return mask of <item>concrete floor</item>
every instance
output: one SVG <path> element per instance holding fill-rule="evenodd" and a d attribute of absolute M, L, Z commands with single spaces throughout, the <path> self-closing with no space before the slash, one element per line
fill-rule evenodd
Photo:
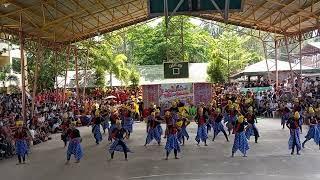
<path fill-rule="evenodd" d="M 289 133 L 287 129 L 282 130 L 280 126 L 280 121 L 276 119 L 261 119 L 257 125 L 260 131 L 261 137 L 258 144 L 253 143 L 253 137 L 250 143 L 250 149 L 246 158 L 242 157 L 238 152 L 234 158 L 230 158 L 232 144 L 234 135 L 231 135 L 231 142 L 226 142 L 224 138 L 223 134 L 219 134 L 215 142 L 210 141 L 207 147 L 202 146 L 197 146 L 194 140 L 196 129 L 196 124 L 191 124 L 188 129 L 191 138 L 182 149 L 179 160 L 173 159 L 172 155 L 168 161 L 164 160 L 165 153 L 164 149 L 165 139 L 160 147 L 154 142 L 150 145 L 146 147 L 143 146 L 145 139 L 145 123 L 135 123 L 134 132 L 130 140 L 128 140 L 128 145 L 134 153 L 129 154 L 129 161 L 124 161 L 123 153 L 115 153 L 115 159 L 111 161 L 107 149 L 108 143 L 105 137 L 102 144 L 96 146 L 90 128 L 86 127 L 80 128 L 83 138 L 83 146 L 85 155 L 80 164 L 72 163 L 65 165 L 65 150 L 62 143 L 59 139 L 59 135 L 54 135 L 53 140 L 33 147 L 32 152 L 28 158 L 28 163 L 25 165 L 16 165 L 16 158 L 0 161 L 0 174 L 1 180 L 62 180 L 66 179 L 71 180 L 88 180 L 93 179 L 120 180 L 128 179 L 135 180 L 183 180 L 208 179 L 213 180 L 217 179 L 221 180 L 234 179 L 284 180 L 291 179 L 296 180 L 320 179 L 320 149 L 311 141 L 306 144 L 306 148 L 302 151 L 300 156 L 289 154 L 287 142 Z M 307 130 L 305 128 L 303 134 L 306 134 Z M 212 132 L 208 138 L 212 139 Z M 301 137 L 302 142 L 305 137 Z"/>

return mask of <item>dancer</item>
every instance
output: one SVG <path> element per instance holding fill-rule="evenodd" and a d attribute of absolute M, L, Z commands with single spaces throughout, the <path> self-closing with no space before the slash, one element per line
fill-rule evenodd
<path fill-rule="evenodd" d="M 320 137 L 320 132 L 317 125 L 318 125 L 317 120 L 314 116 L 314 109 L 311 107 L 309 107 L 308 113 L 309 115 L 307 120 L 309 125 L 309 129 L 307 135 L 304 137 L 306 138 L 304 142 L 302 144 L 303 149 L 304 147 L 306 142 L 312 139 L 314 139 L 314 142 L 318 145 L 319 145 Z"/>
<path fill-rule="evenodd" d="M 168 125 L 168 136 L 165 148 L 166 152 L 166 158 L 164 159 L 168 160 L 168 157 L 171 151 L 174 150 L 174 153 L 175 159 L 179 159 L 177 155 L 180 150 L 180 145 L 178 141 L 177 134 L 177 128 L 175 124 L 173 125 Z"/>
<path fill-rule="evenodd" d="M 177 104 L 179 102 L 178 98 L 177 100 L 172 102 L 172 107 L 169 109 L 170 111 L 171 118 L 172 124 L 175 124 L 178 119 L 179 119 L 178 115 L 179 111 L 179 107 L 178 109 Z"/>
<path fill-rule="evenodd" d="M 186 128 L 187 128 L 187 127 L 190 123 L 190 122 L 187 118 L 182 115 L 180 115 L 180 117 L 176 124 L 179 128 L 179 130 L 177 134 L 179 143 L 181 144 L 181 142 L 183 147 L 185 143 L 185 139 L 189 140 L 189 135 Z"/>
<path fill-rule="evenodd" d="M 122 121 L 122 126 L 126 131 L 128 134 L 128 139 L 129 139 L 131 134 L 133 131 L 133 125 L 134 121 L 132 117 L 131 116 L 131 111 L 129 107 L 124 107 L 123 110 L 122 120 L 121 123 Z"/>
<path fill-rule="evenodd" d="M 212 127 L 212 129 L 213 135 L 214 133 L 214 127 L 215 123 L 214 122 L 217 116 L 216 109 L 216 108 L 212 102 L 209 106 L 208 110 L 208 114 L 209 120 L 208 124 L 210 124 L 210 125 L 206 127 L 211 129 L 209 130 L 211 130 Z M 209 135 L 209 131 L 207 128 L 207 132 Z"/>
<path fill-rule="evenodd" d="M 104 135 L 106 132 L 107 129 L 109 132 L 110 124 L 109 126 L 110 116 L 110 112 L 109 110 L 105 110 L 103 114 L 102 115 L 101 119 L 102 121 L 101 123 Z"/>
<path fill-rule="evenodd" d="M 71 129 L 69 136 L 70 140 L 67 151 L 67 160 L 66 164 L 68 164 L 70 160 L 72 153 L 75 157 L 76 161 L 78 164 L 83 156 L 83 151 L 81 146 L 81 142 L 82 140 L 80 135 L 80 131 L 75 127 L 76 125 L 76 121 L 72 122 L 70 126 L 70 131 Z"/>
<path fill-rule="evenodd" d="M 232 104 L 228 104 L 230 105 L 227 105 L 225 112 L 226 111 L 225 119 L 224 117 L 224 122 L 226 123 L 226 127 L 228 128 L 229 135 L 230 135 L 233 128 L 233 125 L 237 119 L 237 114 L 235 109 L 233 105 Z M 229 103 L 231 102 L 230 100 Z"/>
<path fill-rule="evenodd" d="M 294 149 L 296 146 L 297 154 L 298 155 L 300 155 L 299 151 L 301 150 L 300 136 L 299 119 L 300 117 L 299 112 L 296 111 L 294 114 L 294 117 L 290 117 L 286 124 L 286 125 L 290 130 L 290 135 L 288 143 L 289 145 L 289 149 L 291 149 L 291 155 L 295 154 L 294 153 Z"/>
<path fill-rule="evenodd" d="M 302 105 L 301 107 L 300 102 L 298 98 L 296 98 L 294 99 L 293 112 L 298 112 L 299 114 L 299 121 L 298 119 L 299 123 L 300 133 L 302 133 L 302 128 L 303 122 L 304 118 L 303 120 Z"/>
<path fill-rule="evenodd" d="M 117 119 L 119 119 L 118 113 L 116 109 L 114 107 L 111 111 L 110 120 L 110 124 L 111 124 L 108 132 L 109 134 L 108 140 L 112 142 L 112 133 L 113 131 L 116 127 L 116 123 Z"/>
<path fill-rule="evenodd" d="M 127 153 L 130 152 L 131 152 L 124 141 L 124 138 L 128 138 L 128 134 L 126 130 L 122 127 L 121 126 L 121 122 L 122 121 L 118 120 L 116 122 L 116 127 L 112 132 L 112 137 L 114 140 L 114 141 L 109 148 L 109 151 L 111 155 L 111 159 L 115 158 L 114 157 L 114 153 L 115 151 L 122 152 L 124 153 L 125 159 L 126 161 L 127 159 Z"/>
<path fill-rule="evenodd" d="M 18 157 L 18 161 L 19 163 L 17 165 L 22 163 L 25 164 L 25 157 L 28 153 L 28 148 L 27 141 L 28 135 L 25 129 L 23 129 L 23 121 L 17 121 L 16 124 L 17 128 L 18 128 L 14 135 L 15 140 L 16 152 L 16 153 Z"/>
<path fill-rule="evenodd" d="M 64 119 L 61 125 L 62 131 L 61 135 L 61 139 L 64 143 L 64 147 L 68 146 L 67 145 L 68 140 L 69 142 L 69 138 L 68 134 L 70 133 L 70 120 L 66 119 Z"/>
<path fill-rule="evenodd" d="M 281 115 L 282 113 L 281 118 L 281 122 L 282 128 L 283 130 L 290 116 L 290 109 L 287 107 L 281 107 L 280 110 Z"/>
<path fill-rule="evenodd" d="M 168 126 L 171 125 L 175 124 L 174 120 L 171 113 L 169 112 L 171 111 L 166 111 L 165 113 L 164 120 L 166 124 L 165 134 L 164 138 L 167 138 L 168 132 Z"/>
<path fill-rule="evenodd" d="M 92 132 L 94 136 L 96 144 L 98 145 L 102 140 L 102 135 L 100 130 L 101 122 L 101 118 L 100 116 L 96 116 L 94 119 L 94 121 L 92 127 Z"/>
<path fill-rule="evenodd" d="M 316 116 L 317 120 L 317 127 L 320 133 L 320 116 Z M 320 149 L 320 139 L 319 141 L 319 151 Z"/>
<path fill-rule="evenodd" d="M 208 117 L 203 113 L 203 109 L 201 106 L 198 110 L 198 113 L 196 117 L 195 116 L 195 120 L 198 125 L 197 134 L 195 140 L 197 141 L 197 145 L 199 145 L 200 141 L 204 142 L 205 146 L 207 146 L 207 145 L 206 141 L 208 137 L 206 129 L 206 125 L 208 122 Z"/>
<path fill-rule="evenodd" d="M 158 143 L 159 146 L 161 142 L 162 129 L 161 124 L 162 121 L 159 115 L 159 113 L 161 112 L 157 111 L 155 112 L 152 112 L 150 116 L 148 116 L 147 121 L 147 135 L 145 143 L 144 147 L 145 146 L 151 142 L 154 138 Z M 156 113 L 157 112 L 158 114 L 156 117 Z"/>
<path fill-rule="evenodd" d="M 234 122 L 234 130 L 235 136 L 234 143 L 232 149 L 232 156 L 233 158 L 237 150 L 241 150 L 240 151 L 243 155 L 243 157 L 247 157 L 247 153 L 246 155 L 247 150 L 249 150 L 249 146 L 248 141 L 245 134 L 245 129 L 248 124 L 248 123 L 244 121 L 244 116 L 240 115 L 236 122 Z"/>
<path fill-rule="evenodd" d="M 258 129 L 255 124 L 257 121 L 256 122 L 256 117 L 253 113 L 253 108 L 251 107 L 248 108 L 248 113 L 247 113 L 245 118 L 246 118 L 249 125 L 248 124 L 248 128 L 247 128 L 245 133 L 248 140 L 250 140 L 250 136 L 255 136 L 255 143 L 259 143 L 257 141 L 260 136 L 259 137 L 259 133 Z"/>
<path fill-rule="evenodd" d="M 219 108 L 217 108 L 215 112 L 216 112 L 216 117 L 214 121 L 214 136 L 212 140 L 213 141 L 214 141 L 217 135 L 221 132 L 223 133 L 228 143 L 229 141 L 226 131 L 225 132 L 224 127 L 222 123 L 223 115 L 221 113 L 221 109 Z"/>

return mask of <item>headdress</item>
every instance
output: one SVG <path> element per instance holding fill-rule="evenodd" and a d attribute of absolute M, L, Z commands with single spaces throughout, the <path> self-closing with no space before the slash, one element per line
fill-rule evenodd
<path fill-rule="evenodd" d="M 300 115 L 298 111 L 297 110 L 294 114 L 294 119 L 296 120 L 300 119 Z"/>
<path fill-rule="evenodd" d="M 240 115 L 238 119 L 238 122 L 241 123 L 244 121 L 244 116 L 242 115 Z"/>
<path fill-rule="evenodd" d="M 311 115 L 312 114 L 315 112 L 313 108 L 314 107 L 309 107 L 308 111 Z"/>
<path fill-rule="evenodd" d="M 178 127 L 181 127 L 183 123 L 183 121 L 177 121 L 176 124 Z"/>
<path fill-rule="evenodd" d="M 24 123 L 23 121 L 19 120 L 20 121 L 16 121 L 16 126 L 18 127 L 22 127 Z"/>

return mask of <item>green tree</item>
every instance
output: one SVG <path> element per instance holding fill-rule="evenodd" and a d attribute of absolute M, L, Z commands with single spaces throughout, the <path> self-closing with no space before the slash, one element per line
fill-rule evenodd
<path fill-rule="evenodd" d="M 127 67 L 126 63 L 127 59 L 125 55 L 123 54 L 117 54 L 110 44 L 107 42 L 103 42 L 102 44 L 97 47 L 93 49 L 94 48 L 91 49 L 95 57 L 94 66 L 95 69 L 101 71 L 103 70 L 109 72 L 110 76 L 110 85 L 112 85 L 112 74 L 113 74 L 120 80 L 127 84 L 129 79 L 128 75 L 130 71 Z"/>
<path fill-rule="evenodd" d="M 226 73 L 225 69 L 226 69 L 222 61 L 222 59 L 218 58 L 215 59 L 209 63 L 208 67 L 207 72 L 209 79 L 210 82 L 217 83 L 222 83 L 226 81 Z"/>
<path fill-rule="evenodd" d="M 209 73 L 218 73 L 220 77 L 221 73 L 225 78 L 222 79 L 229 78 L 233 74 L 237 73 L 248 65 L 258 61 L 262 58 L 252 50 L 246 48 L 246 44 L 250 38 L 247 36 L 239 36 L 236 32 L 225 31 L 213 42 L 214 46 L 212 46 L 211 59 L 214 62 L 211 64 L 211 68 L 208 74 L 211 80 L 215 81 L 215 78 L 211 78 L 215 75 Z M 212 71 L 212 69 L 216 69 L 216 71 L 219 69 L 223 69 L 222 73 Z"/>
<path fill-rule="evenodd" d="M 166 48 L 170 49 L 170 57 L 174 57 L 182 62 L 181 48 L 183 48 L 183 56 L 185 61 L 194 62 L 207 62 L 210 53 L 210 49 L 208 49 L 211 40 L 213 39 L 208 31 L 201 27 L 193 24 L 192 23 L 189 17 L 183 16 L 179 16 L 171 18 L 169 27 L 170 37 L 167 45 L 165 34 L 165 23 L 163 19 L 160 23 L 154 26 L 147 24 L 141 25 L 137 27 L 129 27 L 126 33 L 127 39 L 126 37 L 127 45 L 126 43 L 128 58 L 128 62 L 139 65 L 149 65 L 162 64 L 165 59 L 166 61 Z M 183 38 L 183 46 L 180 45 Z M 181 33 L 181 26 L 183 26 L 183 29 Z"/>
<path fill-rule="evenodd" d="M 4 88 L 6 87 L 5 84 L 5 80 L 6 82 L 8 75 L 9 77 L 10 69 L 11 69 L 10 65 L 5 65 L 5 66 L 0 68 L 0 81 L 1 81 Z"/>
<path fill-rule="evenodd" d="M 140 79 L 140 75 L 137 71 L 133 70 L 130 72 L 129 80 L 130 78 L 131 86 L 135 87 L 139 86 Z"/>
<path fill-rule="evenodd" d="M 104 71 L 103 67 L 99 66 L 97 67 L 96 67 L 95 71 L 95 75 L 96 79 L 95 84 L 97 87 L 101 88 L 105 87 L 105 69 Z"/>

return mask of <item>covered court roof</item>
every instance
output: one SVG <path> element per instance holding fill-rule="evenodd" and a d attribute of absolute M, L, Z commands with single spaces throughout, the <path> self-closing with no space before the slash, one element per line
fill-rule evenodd
<path fill-rule="evenodd" d="M 52 42 L 71 42 L 78 41 L 92 37 L 102 33 L 108 32 L 151 19 L 148 8 L 148 0 L 1 0 L 0 13 L 0 20 L 2 32 L 7 31 L 11 33 L 18 32 L 20 25 L 20 15 L 22 18 L 22 30 L 26 35 L 37 36 Z M 241 12 L 229 12 L 228 23 L 249 28 L 286 35 L 295 35 L 317 29 L 320 12 L 320 0 L 244 0 L 243 8 Z M 212 13 L 205 13 L 191 14 L 194 16 L 216 21 L 224 22 L 223 15 L 217 12 Z"/>

